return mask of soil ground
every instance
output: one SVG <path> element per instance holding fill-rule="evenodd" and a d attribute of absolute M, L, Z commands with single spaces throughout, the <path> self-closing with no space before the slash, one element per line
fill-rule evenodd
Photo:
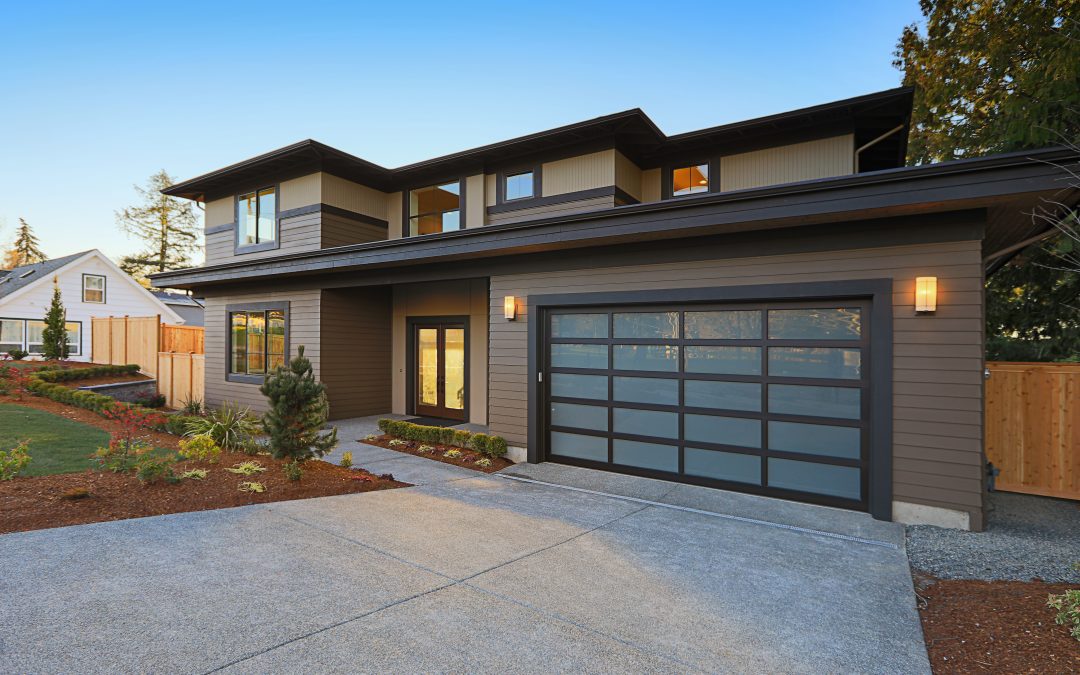
<path fill-rule="evenodd" d="M 361 442 L 396 451 L 442 462 L 486 473 L 493 473 L 514 464 L 509 460 L 503 457 L 497 458 L 491 458 L 491 465 L 487 467 L 478 466 L 475 462 L 485 456 L 474 451 L 441 444 L 428 444 L 412 441 L 406 441 L 406 446 L 392 447 L 389 442 L 395 437 L 387 435 L 382 435 L 368 439 L 360 439 Z M 452 449 L 461 451 L 461 456 L 457 458 L 444 457 L 443 453 Z M 433 453 L 422 453 L 418 450 L 423 444 L 436 448 Z"/>
<path fill-rule="evenodd" d="M 916 589 L 920 597 L 919 611 L 931 664 L 935 673 L 1080 673 L 1080 642 L 1071 636 L 1067 627 L 1054 624 L 1055 611 L 1046 606 L 1047 597 L 1076 587 L 1070 584 L 1051 584 L 1039 581 L 940 580 L 916 573 Z"/>

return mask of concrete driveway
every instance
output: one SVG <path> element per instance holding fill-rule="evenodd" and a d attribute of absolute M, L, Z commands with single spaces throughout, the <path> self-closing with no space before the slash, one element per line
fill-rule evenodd
<path fill-rule="evenodd" d="M 563 467 L 512 467 L 511 472 L 535 482 L 488 476 L 410 456 L 397 472 L 427 484 L 399 490 L 131 520 L 0 536 L 0 671 L 7 672 L 550 672 L 929 672 L 899 528 L 855 514 Z M 357 463 L 398 462 L 404 457 L 372 447 Z M 598 487 L 624 497 L 594 494 Z"/>

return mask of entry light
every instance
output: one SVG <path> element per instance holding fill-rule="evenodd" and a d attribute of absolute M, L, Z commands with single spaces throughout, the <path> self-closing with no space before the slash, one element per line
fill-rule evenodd
<path fill-rule="evenodd" d="M 511 321 L 515 320 L 516 308 L 516 298 L 512 295 L 508 295 L 504 297 L 504 319 Z"/>
<path fill-rule="evenodd" d="M 915 304 L 916 313 L 931 313 L 936 311 L 937 301 L 937 277 L 916 277 Z"/>

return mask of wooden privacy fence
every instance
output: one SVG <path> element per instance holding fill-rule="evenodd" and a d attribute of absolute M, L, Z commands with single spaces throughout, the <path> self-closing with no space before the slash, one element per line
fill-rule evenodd
<path fill-rule="evenodd" d="M 102 364 L 138 364 L 142 372 L 157 379 L 159 393 L 165 396 L 168 407 L 178 407 L 188 400 L 204 400 L 204 328 L 162 324 L 159 315 L 143 317 L 120 317 L 92 318 L 92 341 L 91 362 Z"/>
<path fill-rule="evenodd" d="M 1001 471 L 995 485 L 1001 490 L 1080 500 L 1080 364 L 991 362 L 986 364 L 990 374 L 985 386 L 985 434 L 987 459 Z"/>
<path fill-rule="evenodd" d="M 158 393 L 166 397 L 166 406 L 173 408 L 180 408 L 188 401 L 193 400 L 204 401 L 204 377 L 205 355 L 200 354 L 169 352 L 161 352 L 158 356 Z"/>

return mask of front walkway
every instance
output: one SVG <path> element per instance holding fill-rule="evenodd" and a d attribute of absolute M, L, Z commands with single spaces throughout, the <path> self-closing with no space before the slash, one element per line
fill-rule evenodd
<path fill-rule="evenodd" d="M 655 497 L 601 495 L 594 487 L 619 488 L 606 474 L 553 467 L 510 467 L 518 479 L 489 475 L 376 448 L 363 459 L 353 450 L 357 464 L 419 484 L 412 488 L 0 535 L 0 672 L 552 672 L 929 672 L 903 546 L 869 528 L 860 537 L 826 528 L 832 517 L 812 514 L 793 524 L 779 522 L 802 510 L 783 506 L 754 519 L 738 513 L 712 513 L 722 501 L 668 506 L 662 499 L 691 499 L 678 485 L 622 482 L 622 490 Z M 560 480 L 578 489 L 548 485 Z M 723 508 L 748 508 L 742 501 Z"/>

